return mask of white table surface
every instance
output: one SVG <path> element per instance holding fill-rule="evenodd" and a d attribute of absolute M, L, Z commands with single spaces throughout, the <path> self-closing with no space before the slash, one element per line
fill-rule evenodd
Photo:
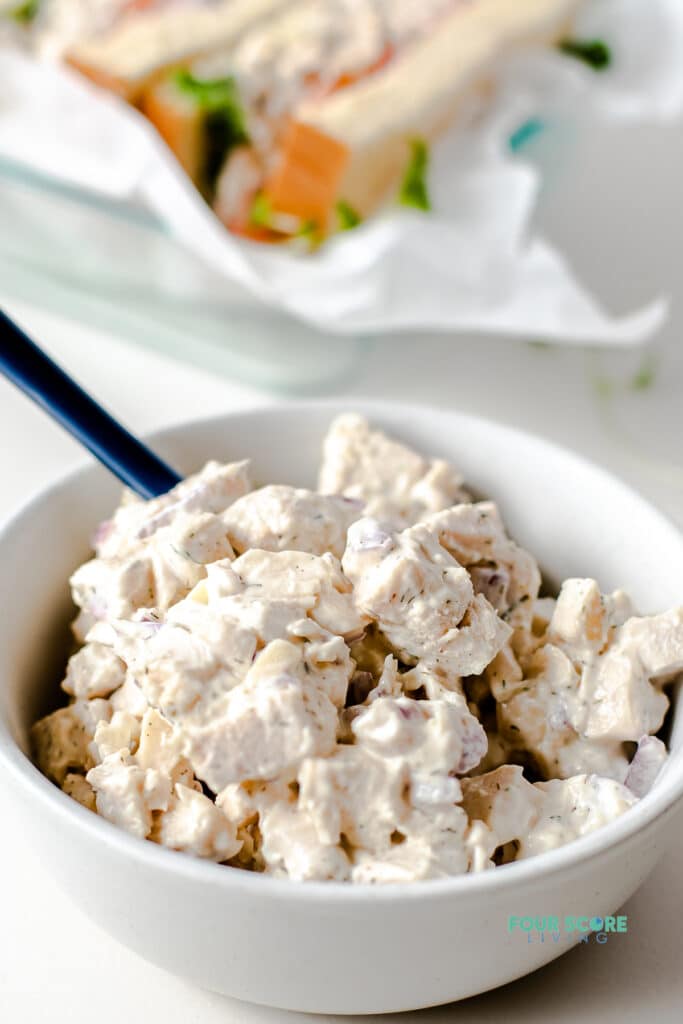
<path fill-rule="evenodd" d="M 681 455 L 683 380 L 682 315 L 675 313 L 655 348 L 656 377 L 652 386 L 638 391 L 629 385 L 642 357 L 637 354 L 599 355 L 581 350 L 552 350 L 495 340 L 405 339 L 377 343 L 367 354 L 347 392 L 352 406 L 354 395 L 369 394 L 431 402 L 485 415 L 544 434 L 580 451 L 626 478 L 683 526 L 683 459 Z M 10 1024 L 156 1022 L 174 1024 L 295 1021 L 312 1019 L 244 1005 L 203 992 L 140 960 L 89 923 L 53 885 L 49 871 L 50 849 L 30 849 L 13 827 L 13 817 L 0 781 L 0 1021 Z M 607 1022 L 680 1021 L 683 996 L 680 950 L 683 937 L 683 884 L 680 879 L 681 817 L 678 848 L 665 855 L 656 872 L 628 904 L 629 933 L 602 945 L 581 946 L 529 978 L 477 999 L 404 1017 L 414 1021 L 516 1022 L 598 1020 Z M 631 159 L 632 191 L 625 194 L 625 173 L 608 180 L 597 142 L 591 156 L 593 191 L 583 187 L 572 196 L 572 218 L 557 217 L 561 196 L 544 211 L 548 230 L 559 238 L 609 300 L 637 303 L 662 286 L 683 301 L 679 251 L 682 225 L 677 184 L 683 178 L 683 149 L 679 133 L 662 158 L 661 133 L 647 137 Z M 171 422 L 273 399 L 246 386 L 180 364 L 106 334 L 71 323 L 1 292 L 0 299 L 75 375 L 138 432 Z M 27 495 L 83 458 L 75 445 L 21 396 L 0 380 L 0 518 L 11 512 Z M 625 257 L 617 272 L 602 256 L 600 241 L 607 231 L 623 240 Z M 647 204 L 638 201 L 643 172 L 651 183 Z"/>

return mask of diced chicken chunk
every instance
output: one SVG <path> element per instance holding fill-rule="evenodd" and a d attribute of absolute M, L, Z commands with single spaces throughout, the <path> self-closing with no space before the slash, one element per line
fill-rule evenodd
<path fill-rule="evenodd" d="M 232 622 L 232 631 L 220 627 L 214 636 L 215 648 L 210 647 L 207 640 L 174 626 L 163 627 L 138 653 L 132 663 L 148 699 L 182 734 L 182 751 L 188 758 L 196 775 L 217 792 L 229 783 L 252 778 L 269 778 L 311 754 L 327 753 L 335 744 L 337 721 L 336 701 L 342 704 L 352 667 L 348 652 L 340 638 L 305 629 L 307 623 L 301 623 L 302 632 L 314 633 L 314 639 L 272 640 L 258 656 L 252 635 L 243 651 L 242 635 Z M 164 640 L 164 630 L 177 628 L 186 645 L 179 652 L 177 636 Z M 142 754 L 148 749 L 143 722 Z"/>
<path fill-rule="evenodd" d="M 141 722 L 139 730 L 139 741 L 135 757 L 136 763 L 146 770 L 157 769 L 169 777 L 173 783 L 182 785 L 186 788 L 198 788 L 199 784 L 195 783 L 190 763 L 183 753 L 183 744 L 179 731 L 154 708 L 147 708 Z"/>
<path fill-rule="evenodd" d="M 231 567 L 238 581 L 237 593 L 243 593 L 245 598 L 263 602 L 290 602 L 298 608 L 297 619 L 308 615 L 324 628 L 339 635 L 350 638 L 362 635 L 368 619 L 356 609 L 350 583 L 344 577 L 339 560 L 329 553 L 320 556 L 299 552 L 282 552 L 274 553 L 252 550 L 238 558 Z"/>
<path fill-rule="evenodd" d="M 339 494 L 364 502 L 366 515 L 390 522 L 397 528 L 413 524 L 429 514 L 467 500 L 461 475 L 442 460 L 426 460 L 411 449 L 371 428 L 363 417 L 347 413 L 335 420 L 324 441 L 322 465 L 319 478 L 319 491 L 328 494 Z"/>
<path fill-rule="evenodd" d="M 295 880 L 344 881 L 349 879 L 351 868 L 348 856 L 338 843 L 326 843 L 321 840 L 309 815 L 290 804 L 278 802 L 262 813 L 259 826 L 263 839 L 262 854 L 272 873 Z"/>
<path fill-rule="evenodd" d="M 130 755 L 122 751 L 110 755 L 88 772 L 86 779 L 95 792 L 98 813 L 112 823 L 141 838 L 146 838 L 152 830 L 153 811 L 167 811 L 171 797 L 171 781 L 158 770 L 146 770 L 137 765 Z"/>
<path fill-rule="evenodd" d="M 683 670 L 683 607 L 661 615 L 644 618 L 631 618 L 616 629 L 611 643 L 602 656 L 590 660 L 585 666 L 581 683 L 582 712 L 580 726 L 587 737 L 620 740 L 638 740 L 643 733 L 655 733 L 661 726 L 669 704 L 668 698 L 657 684 L 670 680 Z"/>
<path fill-rule="evenodd" d="M 165 623 L 119 622 L 97 628 L 97 635 L 107 634 L 107 639 L 113 644 L 139 686 L 145 703 L 159 709 L 170 722 L 188 713 L 200 699 L 206 699 L 208 687 L 214 698 L 218 692 L 226 692 L 239 684 L 252 664 L 257 649 L 257 638 L 254 632 L 239 625 L 234 619 L 222 616 L 212 608 L 189 598 L 173 606 Z M 128 700 L 137 701 L 138 695 L 130 690 Z M 121 691 L 112 695 L 115 701 Z"/>
<path fill-rule="evenodd" d="M 230 504 L 250 490 L 246 462 L 224 466 L 210 462 L 200 473 L 187 479 L 166 495 L 146 502 L 128 496 L 110 522 L 101 525 L 95 539 L 97 556 L 77 570 L 71 580 L 73 599 L 81 611 L 74 625 L 76 637 L 82 641 L 95 622 L 129 618 L 139 609 L 153 609 L 161 613 L 185 595 L 205 574 L 205 565 L 222 558 L 233 558 L 233 553 L 221 515 Z"/>
<path fill-rule="evenodd" d="M 223 516 L 229 540 L 237 553 L 241 554 L 250 549 L 260 549 L 270 551 L 299 551 L 319 555 L 330 552 L 340 559 L 345 547 L 347 530 L 351 523 L 363 514 L 363 502 L 334 495 L 326 495 L 282 485 L 271 485 L 249 493 L 236 501 Z"/>
<path fill-rule="evenodd" d="M 410 665 L 418 662 L 447 676 L 466 676 L 481 673 L 509 638 L 511 631 L 483 596 L 474 594 L 469 574 L 441 545 L 433 531 L 422 523 L 396 534 L 385 530 L 375 520 L 364 518 L 353 524 L 349 531 L 347 547 L 342 563 L 344 571 L 353 584 L 356 601 L 361 611 L 374 620 L 400 657 Z"/>
<path fill-rule="evenodd" d="M 495 846 L 501 846 L 518 840 L 526 834 L 537 819 L 542 802 L 542 797 L 534 786 L 524 779 L 521 768 L 513 765 L 504 765 L 491 772 L 474 778 L 461 780 L 463 795 L 462 805 L 471 821 L 483 821 L 491 830 L 495 838 Z"/>
<path fill-rule="evenodd" d="M 632 604 L 626 595 L 620 590 L 606 596 L 602 594 L 595 579 L 567 579 L 563 584 L 548 624 L 547 641 L 558 645 L 579 666 L 585 665 L 605 650 L 612 640 L 616 629 L 634 616 Z"/>
<path fill-rule="evenodd" d="M 550 641 L 525 659 L 523 673 L 512 658 L 506 670 L 499 658 L 498 664 L 489 667 L 491 686 L 498 703 L 498 722 L 501 733 L 516 748 L 529 751 L 546 778 L 565 778 L 588 771 L 624 782 L 627 766 L 623 742 L 636 741 L 660 728 L 669 702 L 658 683 L 674 677 L 683 667 L 683 609 L 660 616 L 622 619 L 629 609 L 621 594 L 601 596 L 594 580 L 570 580 L 563 586 L 547 634 Z"/>
<path fill-rule="evenodd" d="M 445 877 L 465 873 L 468 869 L 470 861 L 467 831 L 467 819 L 463 810 L 457 806 L 443 804 L 425 811 L 421 809 L 413 810 L 397 832 L 391 845 L 375 852 L 360 850 L 355 857 L 351 880 L 357 883 L 395 883 Z"/>
<path fill-rule="evenodd" d="M 114 711 L 110 720 L 98 723 L 90 749 L 95 763 L 99 763 L 111 754 L 116 753 L 125 749 L 129 753 L 133 753 L 138 744 L 140 736 L 140 722 L 136 717 L 125 711 Z"/>
<path fill-rule="evenodd" d="M 461 504 L 430 516 L 426 522 L 436 534 L 441 544 L 458 562 L 470 571 L 475 591 L 482 594 L 514 628 L 529 628 L 534 604 L 540 588 L 541 576 L 535 559 L 507 536 L 496 505 L 490 501 L 474 504 Z"/>
<path fill-rule="evenodd" d="M 389 843 L 391 834 L 405 815 L 408 808 L 406 797 L 409 784 L 408 768 L 399 761 L 386 764 L 368 752 L 352 746 L 342 747 L 330 758 L 304 761 L 299 772 L 299 808 L 309 814 L 321 841 L 330 844 L 337 844 L 343 835 L 348 843 L 355 847 L 370 849 Z"/>
<path fill-rule="evenodd" d="M 109 522 L 103 523 L 95 537 L 95 547 L 98 557 L 106 559 L 119 558 L 139 546 L 139 542 L 147 539 L 170 525 L 180 516 L 191 514 L 205 514 L 220 515 L 234 502 L 250 490 L 249 463 L 245 461 L 223 464 L 211 461 L 198 473 L 184 479 L 179 485 L 160 497 L 144 502 L 127 491 L 124 501 Z"/>
<path fill-rule="evenodd" d="M 483 821 L 491 831 L 497 846 L 513 843 L 517 846 L 513 859 L 521 859 L 556 848 L 591 832 L 621 815 L 637 801 L 635 795 L 617 781 L 595 775 L 580 774 L 567 779 L 531 784 L 524 779 L 520 768 L 507 765 L 478 778 L 463 780 L 463 805 L 470 819 Z"/>
<path fill-rule="evenodd" d="M 185 749 L 197 776 L 217 792 L 230 783 L 246 779 L 266 779 L 294 770 L 303 758 L 310 756 L 327 756 L 336 744 L 337 713 L 334 705 L 305 668 L 302 648 L 281 639 L 270 643 L 258 657 L 242 684 L 202 711 L 202 719 L 195 724 L 195 716 L 190 715 L 184 723 Z"/>
<path fill-rule="evenodd" d="M 69 659 L 66 676 L 61 687 L 69 694 L 80 699 L 107 698 L 125 682 L 125 665 L 112 649 L 103 644 L 87 644 Z"/>
<path fill-rule="evenodd" d="M 580 678 L 569 658 L 557 647 L 546 645 L 537 651 L 529 661 L 524 678 L 498 691 L 497 721 L 500 732 L 511 748 L 530 753 L 535 766 L 545 778 L 567 778 L 587 768 L 592 772 L 624 781 L 627 763 L 621 742 L 592 742 L 579 728 L 581 713 Z"/>
<path fill-rule="evenodd" d="M 57 785 L 62 786 L 67 774 L 73 772 L 84 773 L 95 764 L 90 748 L 98 723 L 108 721 L 111 716 L 111 707 L 106 700 L 96 699 L 92 701 L 79 701 L 58 710 L 38 721 L 32 728 L 31 736 L 35 760 L 41 771 Z"/>
<path fill-rule="evenodd" d="M 519 840 L 518 860 L 533 856 L 561 846 L 590 833 L 619 817 L 637 802 L 635 795 L 623 785 L 611 779 L 589 774 L 581 774 L 565 780 L 554 780 L 534 784 L 534 788 L 542 795 L 542 802 L 536 822 Z"/>
<path fill-rule="evenodd" d="M 445 785 L 442 778 L 462 774 L 476 766 L 486 751 L 487 743 L 486 734 L 477 720 L 469 711 L 464 700 L 459 704 L 438 700 L 415 700 L 408 697 L 387 697 L 378 698 L 354 717 L 351 727 L 357 743 L 382 758 L 399 758 L 410 767 L 414 785 L 420 785 L 424 800 L 429 801 L 430 788 Z"/>
<path fill-rule="evenodd" d="M 177 783 L 171 797 L 168 810 L 161 814 L 153 838 L 162 845 L 174 850 L 188 853 L 194 856 L 220 862 L 228 860 L 239 852 L 242 844 L 237 838 L 234 826 L 216 805 L 202 793 Z"/>
<path fill-rule="evenodd" d="M 399 757 L 384 761 L 371 752 L 352 747 L 321 763 L 309 762 L 302 767 L 300 801 L 316 821 L 319 834 L 330 841 L 340 833 L 353 848 L 353 881 L 390 881 L 405 878 L 412 859 L 418 877 L 434 877 L 466 871 L 468 859 L 463 843 L 467 820 L 465 814 L 455 803 L 461 797 L 457 780 L 450 779 L 451 786 L 443 785 L 440 794 L 435 786 L 427 793 L 424 786 L 410 784 L 411 774 L 408 763 Z"/>

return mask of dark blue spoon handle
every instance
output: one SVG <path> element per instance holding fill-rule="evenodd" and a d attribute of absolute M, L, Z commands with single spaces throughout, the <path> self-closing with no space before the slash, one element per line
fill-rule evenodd
<path fill-rule="evenodd" d="M 0 371 L 55 419 L 99 460 L 128 486 L 143 498 L 151 498 L 166 492 L 180 481 L 181 477 L 140 441 L 132 435 L 106 411 L 51 359 L 0 309 Z"/>

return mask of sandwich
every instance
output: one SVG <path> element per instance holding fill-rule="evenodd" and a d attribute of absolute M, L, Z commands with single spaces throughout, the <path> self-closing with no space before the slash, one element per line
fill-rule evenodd
<path fill-rule="evenodd" d="M 426 210 L 430 205 L 426 177 L 430 142 L 466 116 L 472 97 L 490 90 L 500 58 L 522 47 L 551 44 L 566 40 L 581 0 L 206 0 L 196 3 L 165 0 L 139 1 L 119 14 L 106 29 L 72 42 L 65 57 L 74 68 L 139 107 L 154 125 L 213 209 L 231 231 L 262 241 L 280 241 L 302 236 L 317 242 L 334 231 L 356 226 L 390 197 L 399 193 L 406 203 Z"/>

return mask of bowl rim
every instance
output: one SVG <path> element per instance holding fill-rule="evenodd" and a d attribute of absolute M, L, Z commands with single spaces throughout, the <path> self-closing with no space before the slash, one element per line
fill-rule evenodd
<path fill-rule="evenodd" d="M 537 878 L 548 878 L 609 851 L 673 813 L 683 798 L 683 759 L 654 790 L 617 819 L 561 847 L 492 870 L 418 881 L 376 884 L 327 881 L 300 882 L 237 869 L 226 870 L 226 866 L 171 850 L 134 836 L 78 804 L 43 775 L 13 738 L 0 716 L 0 765 L 7 769 L 5 778 L 17 782 L 26 798 L 37 802 L 49 813 L 62 819 L 63 826 L 84 832 L 95 842 L 105 842 L 112 851 L 144 866 L 181 876 L 188 881 L 221 886 L 227 890 L 243 890 L 257 897 L 351 904 L 420 899 L 436 900 L 449 896 L 500 892 Z M 231 411 L 180 421 L 146 433 L 144 439 L 154 444 L 173 440 L 182 430 L 196 430 L 251 417 L 301 416 L 311 412 L 335 414 L 353 410 L 370 417 L 400 413 L 407 421 L 434 413 L 478 429 L 484 428 L 545 450 L 545 454 L 572 464 L 582 473 L 594 476 L 640 509 L 683 550 L 683 533 L 664 513 L 613 473 L 570 449 L 532 433 L 488 418 L 432 405 L 351 396 L 261 405 L 254 404 Z M 105 472 L 90 458 L 33 491 L 14 512 L 0 520 L 0 548 L 34 510 L 52 500 L 59 493 Z"/>

